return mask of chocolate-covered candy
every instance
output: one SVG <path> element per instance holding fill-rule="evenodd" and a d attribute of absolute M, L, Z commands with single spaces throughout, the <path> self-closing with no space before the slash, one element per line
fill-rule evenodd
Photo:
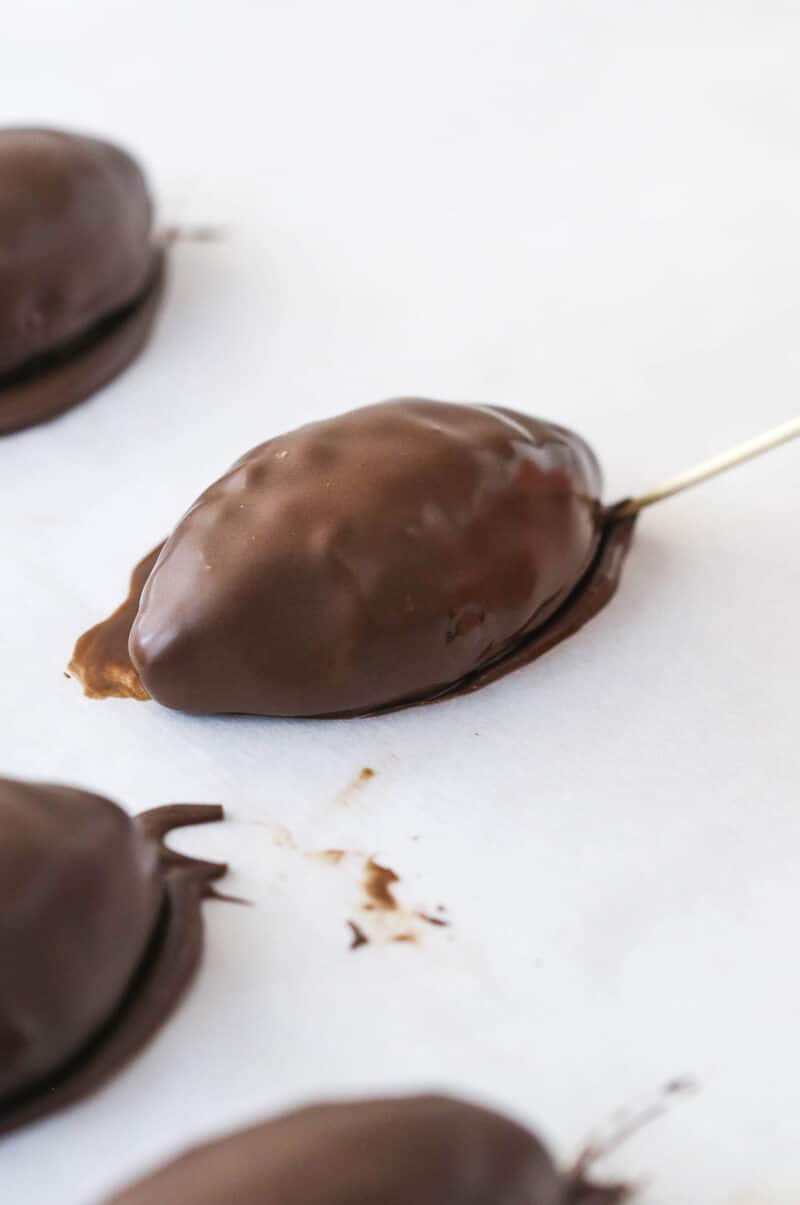
<path fill-rule="evenodd" d="M 3 253 L 0 263 L 0 376 L 6 375 L 63 346 L 133 300 L 142 292 L 151 270 L 153 250 L 151 239 L 152 208 L 142 173 L 127 153 L 105 142 L 48 130 L 0 129 L 0 231 Z"/>
<path fill-rule="evenodd" d="M 276 438 L 250 451 L 194 504 L 165 545 L 143 591 L 128 648 L 146 690 L 161 703 L 190 712 L 234 712 L 292 717 L 355 714 L 427 700 L 492 676 L 561 610 L 594 565 L 604 536 L 598 462 L 584 441 L 564 428 L 504 409 L 403 399 L 366 407 Z M 610 595 L 609 589 L 572 628 L 581 625 Z"/>
<path fill-rule="evenodd" d="M 163 901 L 158 850 L 117 806 L 98 796 L 63 788 L 0 781 L 0 951 L 0 965 L 14 970 L 0 977 L 0 1103 L 29 1088 L 74 1055 L 114 1012 L 151 942 Z"/>
<path fill-rule="evenodd" d="M 133 1187 L 112 1198 L 106 1205 L 283 1205 L 614 1205 L 624 1199 L 624 1189 L 595 1187 L 582 1177 L 562 1176 L 537 1137 L 505 1117 L 467 1103 L 440 1097 L 418 1097 L 316 1106 L 299 1111 L 195 1149 Z"/>
<path fill-rule="evenodd" d="M 0 779 L 0 1070 L 0 1133 L 87 1092 L 142 1044 L 170 1010 L 190 976 L 200 954 L 199 902 L 210 882 L 224 873 L 224 867 L 179 856 L 164 848 L 160 839 L 172 827 L 218 819 L 222 809 L 187 806 L 154 810 L 134 820 L 106 798 L 70 788 Z"/>
<path fill-rule="evenodd" d="M 151 202 L 141 170 L 126 152 L 106 142 L 52 130 L 36 129 L 0 129 L 0 434 L 38 422 L 77 403 L 118 373 L 140 348 L 149 331 L 160 293 L 164 254 L 153 238 Z"/>

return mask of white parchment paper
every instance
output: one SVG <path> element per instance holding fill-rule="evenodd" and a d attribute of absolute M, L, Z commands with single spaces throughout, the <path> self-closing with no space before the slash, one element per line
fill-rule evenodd
<path fill-rule="evenodd" d="M 75 637 L 122 599 L 131 565 L 169 529 L 197 493 L 252 444 L 308 419 L 401 393 L 505 403 L 575 426 L 593 442 L 606 467 L 609 499 L 632 492 L 797 412 L 800 393 L 798 12 L 778 2 L 594 3 L 322 0 L 212 3 L 36 0 L 3 13 L 0 120 L 92 130 L 127 143 L 146 162 L 165 220 L 224 226 L 224 240 L 176 247 L 166 308 L 148 352 L 121 380 L 60 421 L 0 442 L 0 773 L 85 784 L 136 809 L 182 799 L 225 803 L 228 823 L 176 837 L 178 847 L 231 863 L 228 887 L 254 906 L 207 905 L 207 959 L 184 1005 L 144 1054 L 89 1101 L 0 1143 L 0 1198 L 11 1205 L 87 1205 L 189 1142 L 312 1098 L 434 1086 L 496 1104 L 538 1127 L 566 1161 L 617 1108 L 634 1106 L 675 1076 L 694 1076 L 701 1090 L 621 1148 L 606 1170 L 641 1180 L 643 1205 L 795 1205 L 800 1198 L 800 973 L 796 951 L 800 838 L 798 448 L 791 446 L 644 515 L 618 599 L 579 636 L 530 668 L 473 697 L 377 719 L 324 723 L 182 717 L 151 704 L 88 701 L 63 674 Z M 449 929 L 416 923 L 419 940 L 347 950 L 366 854 L 398 872 L 398 896 L 408 911 L 446 909 Z M 336 866 L 312 855 L 330 847 L 354 852 Z"/>

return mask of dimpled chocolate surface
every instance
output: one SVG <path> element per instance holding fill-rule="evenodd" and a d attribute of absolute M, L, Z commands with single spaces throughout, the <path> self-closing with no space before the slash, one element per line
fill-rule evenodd
<path fill-rule="evenodd" d="M 0 1123 L 5 1109 L 76 1055 L 114 1013 L 142 962 L 158 923 L 163 897 L 158 851 L 122 809 L 105 799 L 76 789 L 1 780 L 0 785 L 0 1076 Z"/>
<path fill-rule="evenodd" d="M 105 142 L 51 130 L 31 129 L 0 129 L 0 379 L 17 374 L 85 334 L 110 315 L 130 304 L 143 292 L 152 273 L 154 252 L 151 237 L 152 208 L 144 179 L 136 163 L 124 151 Z"/>
<path fill-rule="evenodd" d="M 579 437 L 562 428 L 509 410 L 400 398 L 307 426 L 254 448 L 195 503 L 166 544 L 144 590 L 129 644 L 132 660 L 149 694 L 166 705 L 192 712 L 232 712 L 293 716 L 353 714 L 433 697 L 503 656 L 558 609 L 589 567 L 599 539 L 600 470 L 591 451 Z"/>
<path fill-rule="evenodd" d="M 108 1205 L 261 1205 L 565 1205 L 570 1198 L 547 1152 L 534 1135 L 507 1119 L 487 1110 L 446 1098 L 424 1097 L 319 1106 L 305 1109 L 194 1150 L 136 1186 L 114 1197 Z"/>

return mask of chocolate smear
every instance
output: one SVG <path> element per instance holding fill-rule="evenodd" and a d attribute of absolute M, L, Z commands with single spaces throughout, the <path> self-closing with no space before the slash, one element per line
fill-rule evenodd
<path fill-rule="evenodd" d="M 362 880 L 363 900 L 359 906 L 359 924 L 351 919 L 347 921 L 355 940 L 350 948 L 355 949 L 364 944 L 382 945 L 396 943 L 416 943 L 422 941 L 423 931 L 416 922 L 420 921 L 439 929 L 449 928 L 451 922 L 443 917 L 434 915 L 424 909 L 414 911 L 397 900 L 394 888 L 402 880 L 394 870 L 356 851 L 329 849 L 311 855 L 332 866 L 340 865 L 349 858 L 358 860 L 363 866 Z"/>
<path fill-rule="evenodd" d="M 340 791 L 336 798 L 337 803 L 346 805 L 352 802 L 355 796 L 361 793 L 366 786 L 376 775 L 377 771 L 365 765 L 347 786 Z"/>
<path fill-rule="evenodd" d="M 163 544 L 153 549 L 137 564 L 131 576 L 128 597 L 108 618 L 95 625 L 78 639 L 69 666 L 70 673 L 81 681 L 86 696 L 96 699 L 114 698 L 130 698 L 145 700 L 150 699 L 131 661 L 128 651 L 128 640 L 131 626 L 138 610 L 141 592 L 160 554 Z"/>
<path fill-rule="evenodd" d="M 382 911 L 394 911 L 398 909 L 398 902 L 392 890 L 392 886 L 400 881 L 399 876 L 392 870 L 377 863 L 373 858 L 369 858 L 366 864 L 364 882 L 364 889 L 369 902 L 363 906 L 367 909 L 376 909 Z"/>

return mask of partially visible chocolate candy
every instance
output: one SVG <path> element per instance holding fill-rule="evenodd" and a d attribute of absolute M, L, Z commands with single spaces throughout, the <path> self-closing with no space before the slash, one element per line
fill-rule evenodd
<path fill-rule="evenodd" d="M 201 900 L 226 867 L 185 857 L 167 849 L 161 839 L 171 828 L 221 819 L 221 807 L 185 805 L 155 809 L 134 819 L 106 798 L 70 788 L 0 779 L 0 1032 L 0 1134 L 88 1093 L 141 1046 L 172 1010 L 199 961 L 202 943 Z"/>
<path fill-rule="evenodd" d="M 419 1097 L 324 1105 L 305 1109 L 194 1149 L 132 1188 L 113 1197 L 106 1205 L 281 1205 L 617 1205 L 628 1196 L 622 1186 L 603 1187 L 592 1184 L 581 1174 L 561 1174 L 538 1137 L 503 1116 L 461 1101 L 440 1097 Z"/>
<path fill-rule="evenodd" d="M 144 587 L 129 643 L 130 657 L 146 691 L 164 705 L 191 712 L 307 716 L 355 715 L 404 706 L 479 686 L 538 656 L 591 618 L 614 593 L 635 520 L 614 521 L 600 506 L 601 475 L 596 459 L 583 439 L 559 426 L 504 409 L 401 398 L 304 427 L 254 448 L 197 500 L 168 539 Z M 89 661 L 77 654 L 72 667 L 87 684 L 99 679 Z M 91 648 L 104 647 L 95 629 Z"/>
<path fill-rule="evenodd" d="M 149 333 L 161 293 L 165 253 L 153 235 L 151 202 L 141 170 L 126 152 L 104 141 L 47 129 L 0 129 L 0 435 L 43 421 L 78 403 L 118 374 L 139 351 Z"/>

